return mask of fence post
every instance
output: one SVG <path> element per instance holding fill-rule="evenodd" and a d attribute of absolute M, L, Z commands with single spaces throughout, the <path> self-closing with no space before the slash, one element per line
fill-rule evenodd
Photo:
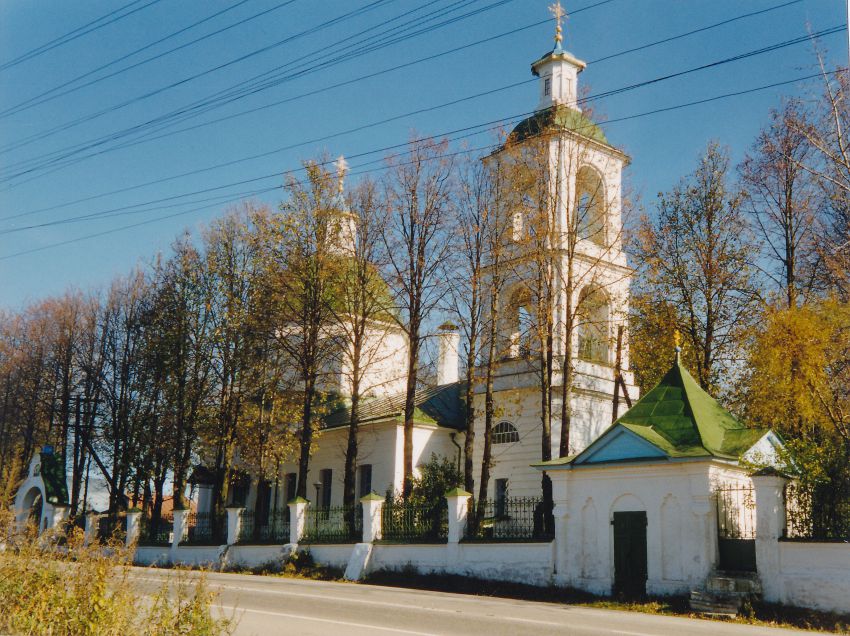
<path fill-rule="evenodd" d="M 385 501 L 383 497 L 373 492 L 360 498 L 363 513 L 362 542 L 367 543 L 372 543 L 381 538 L 382 509 Z"/>
<path fill-rule="evenodd" d="M 142 512 L 137 510 L 131 510 L 126 513 L 126 535 L 125 542 L 128 547 L 136 543 L 139 537 L 140 531 L 140 524 Z"/>
<path fill-rule="evenodd" d="M 779 555 L 779 540 L 785 529 L 785 515 L 784 488 L 788 479 L 771 467 L 755 472 L 751 477 L 754 488 L 756 511 L 756 562 L 764 599 L 770 602 L 781 602 L 781 593 Z"/>
<path fill-rule="evenodd" d="M 458 487 L 446 492 L 446 497 L 448 505 L 448 544 L 457 544 L 463 536 L 465 529 L 467 520 L 468 504 L 471 494 Z"/>
<path fill-rule="evenodd" d="M 306 520 L 306 509 L 309 501 L 301 497 L 297 497 L 288 503 L 290 514 L 290 544 L 297 545 L 303 536 Z"/>
<path fill-rule="evenodd" d="M 554 527 L 554 538 L 552 544 L 553 551 L 551 564 L 553 575 L 562 584 L 571 583 L 579 572 L 575 572 L 576 566 L 580 567 L 578 558 L 569 559 L 570 551 L 567 543 L 575 540 L 567 530 L 570 522 L 569 513 L 569 491 L 571 480 L 571 471 L 551 471 L 547 474 L 551 477 L 553 497 L 553 508 L 552 512 Z M 542 522 L 545 528 L 545 509 L 541 502 L 541 508 L 543 516 Z M 576 548 L 581 549 L 581 545 L 577 544 Z"/>
<path fill-rule="evenodd" d="M 51 524 L 51 530 L 59 531 L 63 523 L 69 517 L 70 507 L 58 504 L 54 504 L 53 516 Z"/>
<path fill-rule="evenodd" d="M 241 532 L 242 514 L 246 508 L 242 507 L 229 507 L 226 509 L 227 515 L 227 534 L 226 541 L 227 545 L 233 545 L 237 543 Z"/>
<path fill-rule="evenodd" d="M 189 510 L 173 510 L 173 525 L 172 550 L 176 550 L 178 547 L 180 542 L 183 541 L 188 533 L 188 516 L 190 512 Z"/>
<path fill-rule="evenodd" d="M 97 535 L 97 528 L 99 515 L 90 512 L 86 515 L 86 519 L 84 533 L 84 545 L 89 545 L 94 542 Z"/>

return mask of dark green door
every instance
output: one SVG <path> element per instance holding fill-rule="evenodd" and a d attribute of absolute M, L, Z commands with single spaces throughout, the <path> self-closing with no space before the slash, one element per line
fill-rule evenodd
<path fill-rule="evenodd" d="M 615 595 L 630 598 L 638 598 L 644 596 L 646 591 L 647 567 L 647 544 L 646 535 L 647 519 L 645 511 L 630 511 L 628 512 L 615 512 L 613 521 L 615 574 L 614 591 Z"/>

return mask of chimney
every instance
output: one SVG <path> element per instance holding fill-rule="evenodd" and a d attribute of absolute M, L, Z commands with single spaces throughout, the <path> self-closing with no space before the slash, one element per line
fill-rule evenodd
<path fill-rule="evenodd" d="M 437 385 L 451 384 L 457 382 L 459 378 L 459 360 L 458 349 L 460 336 L 458 332 L 458 327 L 450 322 L 446 322 L 438 328 L 437 336 L 439 344 L 439 354 L 437 366 Z"/>

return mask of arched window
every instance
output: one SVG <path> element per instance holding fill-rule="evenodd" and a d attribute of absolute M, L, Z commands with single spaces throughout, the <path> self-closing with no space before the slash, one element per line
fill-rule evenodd
<path fill-rule="evenodd" d="M 605 364 L 609 363 L 610 336 L 609 331 L 610 315 L 609 300 L 604 291 L 597 288 L 585 287 L 580 294 L 577 316 L 578 322 L 578 358 L 587 361 Z"/>
<path fill-rule="evenodd" d="M 579 169 L 576 179 L 576 202 L 575 206 L 576 222 L 576 228 L 580 239 L 584 239 L 603 246 L 607 244 L 606 232 L 607 232 L 605 211 L 606 205 L 605 190 L 603 182 L 598 172 L 587 165 Z"/>
<path fill-rule="evenodd" d="M 491 433 L 492 444 L 504 444 L 518 442 L 519 438 L 518 431 L 511 422 L 503 421 L 497 424 L 493 429 Z"/>
<path fill-rule="evenodd" d="M 504 340 L 505 356 L 509 358 L 528 357 L 531 353 L 532 349 L 533 319 L 531 293 L 527 288 L 520 286 L 510 295 L 507 303 L 503 310 L 503 330 L 502 335 Z"/>
<path fill-rule="evenodd" d="M 521 242 L 524 237 L 524 226 L 523 213 L 520 211 L 515 211 L 512 216 L 512 230 L 511 234 L 513 242 Z"/>

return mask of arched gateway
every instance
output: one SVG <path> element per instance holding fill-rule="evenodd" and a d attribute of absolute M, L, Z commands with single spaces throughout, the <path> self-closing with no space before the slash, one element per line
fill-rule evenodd
<path fill-rule="evenodd" d="M 23 530 L 29 523 L 38 528 L 39 533 L 56 526 L 67 517 L 68 509 L 68 492 L 64 468 L 60 457 L 55 454 L 51 447 L 44 447 L 41 451 L 35 454 L 30 463 L 26 479 L 18 490 L 15 500 L 14 509 L 18 532 Z"/>

